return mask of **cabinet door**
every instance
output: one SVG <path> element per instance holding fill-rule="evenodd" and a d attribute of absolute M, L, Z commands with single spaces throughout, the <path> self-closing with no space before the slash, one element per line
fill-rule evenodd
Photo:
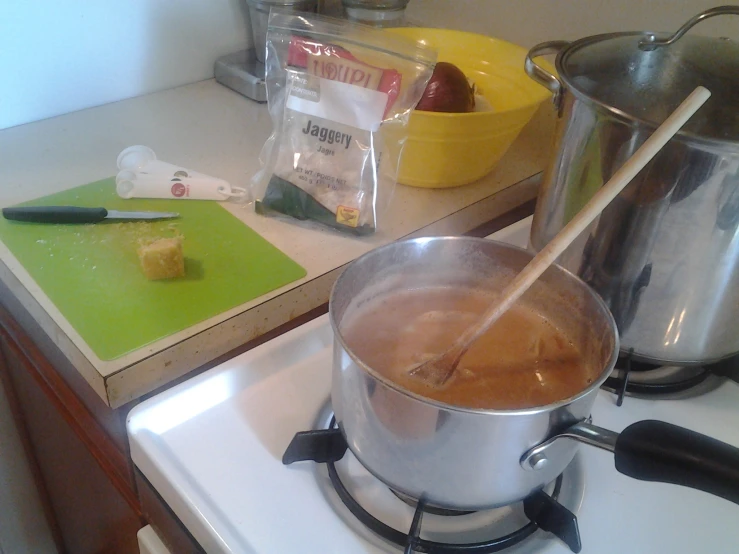
<path fill-rule="evenodd" d="M 91 415 L 81 405 L 71 391 L 59 391 L 59 384 L 52 386 L 10 338 L 3 332 L 0 336 L 0 346 L 5 361 L 0 370 L 6 372 L 6 393 L 15 397 L 22 432 L 26 434 L 30 452 L 39 468 L 40 486 L 45 490 L 62 539 L 63 547 L 69 554 L 91 554 L 106 553 L 139 554 L 136 532 L 144 525 L 135 490 L 121 478 L 116 468 L 124 454 L 112 449 L 112 443 L 91 444 L 92 439 L 103 443 L 106 438 Z M 118 458 L 119 462 L 111 464 L 111 457 Z"/>
<path fill-rule="evenodd" d="M 45 509 L 41 492 L 36 485 L 34 467 L 28 459 L 10 407 L 10 398 L 5 392 L 5 388 L 0 378 L 0 515 L 0 552 L 7 554 L 22 552 L 32 552 L 36 554 L 59 554 L 51 526 L 52 517 Z"/>

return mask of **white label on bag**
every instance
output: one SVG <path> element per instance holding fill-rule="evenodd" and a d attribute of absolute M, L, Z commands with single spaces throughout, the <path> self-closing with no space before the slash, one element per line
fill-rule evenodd
<path fill-rule="evenodd" d="M 289 94 L 286 105 L 288 109 L 372 132 L 376 131 L 383 119 L 388 100 L 388 94 L 379 91 L 296 72 L 288 71 L 288 85 Z"/>

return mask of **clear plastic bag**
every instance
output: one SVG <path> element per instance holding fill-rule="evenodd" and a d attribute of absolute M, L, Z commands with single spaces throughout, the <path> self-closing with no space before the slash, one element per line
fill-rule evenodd
<path fill-rule="evenodd" d="M 266 80 L 269 110 L 275 129 L 261 152 L 262 169 L 252 180 L 257 212 L 266 215 L 286 216 L 295 220 L 318 223 L 354 235 L 372 234 L 378 226 L 378 212 L 388 205 L 396 181 L 398 166 L 410 114 L 422 95 L 432 73 L 436 56 L 435 51 L 380 30 L 318 16 L 272 11 L 267 30 Z"/>

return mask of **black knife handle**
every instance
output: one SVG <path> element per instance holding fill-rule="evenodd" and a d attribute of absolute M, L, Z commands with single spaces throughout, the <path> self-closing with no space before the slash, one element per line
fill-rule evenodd
<path fill-rule="evenodd" d="M 2 211 L 4 217 L 9 220 L 39 223 L 96 223 L 104 220 L 109 212 L 104 208 L 90 208 L 67 206 L 39 206 L 37 207 L 21 207 L 3 208 Z"/>

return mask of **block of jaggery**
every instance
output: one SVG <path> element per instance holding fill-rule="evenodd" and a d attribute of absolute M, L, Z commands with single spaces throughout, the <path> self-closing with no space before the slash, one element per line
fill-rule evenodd
<path fill-rule="evenodd" d="M 167 279 L 184 276 L 185 272 L 183 250 L 181 237 L 165 238 L 159 239 L 139 247 L 138 254 L 144 274 L 150 280 L 156 280 Z"/>

